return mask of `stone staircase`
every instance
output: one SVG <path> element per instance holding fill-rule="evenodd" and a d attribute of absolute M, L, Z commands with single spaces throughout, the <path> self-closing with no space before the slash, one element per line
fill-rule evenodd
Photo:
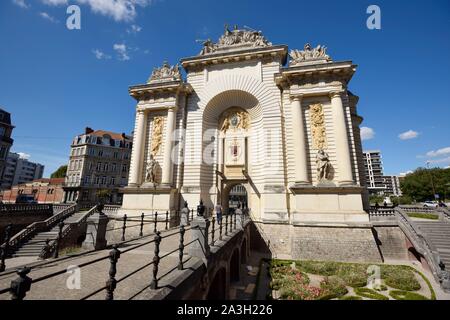
<path fill-rule="evenodd" d="M 446 265 L 446 270 L 450 270 L 450 223 L 447 221 L 419 221 L 415 220 L 414 223 L 420 230 L 426 236 L 427 240 L 431 242 L 437 250 L 442 261 Z"/>
<path fill-rule="evenodd" d="M 59 231 L 59 227 L 55 225 L 51 230 L 37 233 L 36 235 L 26 242 L 22 244 L 12 256 L 14 257 L 33 256 L 39 256 L 44 246 L 47 239 L 51 241 L 57 239 Z M 70 223 L 75 222 L 83 216 L 87 212 L 83 210 L 84 211 L 79 211 L 66 218 L 64 221 L 65 225 Z"/>

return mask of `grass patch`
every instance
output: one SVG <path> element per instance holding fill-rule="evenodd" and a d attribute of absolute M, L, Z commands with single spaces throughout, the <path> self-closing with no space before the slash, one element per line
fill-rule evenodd
<path fill-rule="evenodd" d="M 414 274 L 414 272 L 410 267 L 406 266 L 401 266 L 381 265 L 381 275 L 384 280 L 385 278 L 385 283 L 389 286 L 396 289 L 410 291 L 415 291 L 421 289 L 420 283 L 419 283 Z"/>
<path fill-rule="evenodd" d="M 375 300 L 389 300 L 389 298 L 369 288 L 355 288 L 355 293 L 360 296 Z"/>
<path fill-rule="evenodd" d="M 80 246 L 70 246 L 72 247 L 67 247 L 60 250 L 59 251 L 59 255 L 62 256 L 73 254 L 79 253 L 82 249 Z"/>
<path fill-rule="evenodd" d="M 427 300 L 429 299 L 424 296 L 417 293 L 401 290 L 394 290 L 389 293 L 389 294 L 391 297 L 397 300 Z"/>
<path fill-rule="evenodd" d="M 407 214 L 409 217 L 418 218 L 434 220 L 438 220 L 439 218 L 439 216 L 435 214 L 422 213 L 414 212 L 408 212 Z"/>

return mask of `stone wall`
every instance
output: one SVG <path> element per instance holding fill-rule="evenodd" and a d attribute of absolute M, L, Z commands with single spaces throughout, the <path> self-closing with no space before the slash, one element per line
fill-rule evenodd
<path fill-rule="evenodd" d="M 378 226 L 374 227 L 376 238 L 377 236 L 377 242 L 382 254 L 385 261 L 392 260 L 408 260 L 407 239 L 405 235 L 401 229 L 397 226 Z"/>
<path fill-rule="evenodd" d="M 1 242 L 3 242 L 3 237 L 4 231 L 7 225 L 11 223 L 12 225 L 12 229 L 11 236 L 22 230 L 22 229 L 35 222 L 46 220 L 48 218 L 52 215 L 51 212 L 45 212 L 43 211 L 38 213 L 4 213 L 0 214 L 0 232 Z"/>

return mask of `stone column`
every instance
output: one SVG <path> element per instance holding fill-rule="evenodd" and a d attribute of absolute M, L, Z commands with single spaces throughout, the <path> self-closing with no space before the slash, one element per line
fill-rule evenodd
<path fill-rule="evenodd" d="M 164 185 L 172 185 L 172 169 L 173 165 L 171 157 L 173 145 L 173 133 L 175 129 L 176 113 L 176 107 L 170 107 L 168 110 L 166 130 L 166 136 L 164 152 L 164 159 L 163 166 L 162 179 L 161 183 Z"/>
<path fill-rule="evenodd" d="M 224 164 L 224 154 L 223 150 L 224 138 L 221 138 L 219 132 L 218 151 L 218 171 L 222 172 L 223 174 Z"/>
<path fill-rule="evenodd" d="M 330 95 L 331 100 L 334 123 L 334 127 L 336 146 L 336 154 L 338 170 L 338 181 L 340 185 L 351 185 L 354 183 L 353 179 L 348 136 L 347 131 L 347 127 L 343 104 L 341 97 L 341 92 L 331 92 Z"/>
<path fill-rule="evenodd" d="M 130 167 L 129 186 L 137 186 L 141 183 L 142 169 L 142 165 L 144 152 L 145 130 L 147 116 L 144 110 L 138 110 L 136 114 L 136 124 L 135 141 L 133 141 L 133 148 L 132 157 L 130 163 Z"/>
<path fill-rule="evenodd" d="M 192 243 L 189 247 L 189 252 L 188 252 L 190 256 L 196 257 L 207 260 L 210 254 L 210 247 L 208 242 L 209 236 L 209 228 L 210 224 L 209 220 L 205 219 L 206 218 L 200 216 L 196 216 L 191 222 L 191 239 Z"/>
<path fill-rule="evenodd" d="M 297 95 L 292 97 L 291 96 L 292 123 L 292 127 L 294 139 L 295 168 L 295 184 L 309 184 L 307 162 L 306 138 L 303 115 L 302 107 L 301 105 L 302 95 Z"/>

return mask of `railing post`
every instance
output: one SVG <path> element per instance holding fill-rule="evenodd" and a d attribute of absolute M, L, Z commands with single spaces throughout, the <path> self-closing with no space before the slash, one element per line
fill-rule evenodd
<path fill-rule="evenodd" d="M 12 224 L 8 224 L 5 229 L 4 236 L 4 243 L 1 249 L 0 266 L 0 272 L 3 272 L 6 268 L 5 264 L 5 260 L 8 254 L 9 248 L 9 243 L 11 236 L 11 234 Z"/>
<path fill-rule="evenodd" d="M 158 213 L 156 210 L 154 217 L 154 233 L 157 233 L 157 219 Z"/>
<path fill-rule="evenodd" d="M 53 258 L 58 258 L 59 254 L 60 243 L 62 238 L 62 230 L 64 226 L 64 222 L 62 220 L 58 225 L 59 228 L 58 235 L 56 242 L 55 250 L 54 253 Z"/>
<path fill-rule="evenodd" d="M 114 298 L 114 291 L 116 287 L 117 283 L 117 281 L 115 277 L 117 270 L 117 262 L 120 257 L 121 252 L 118 248 L 117 244 L 115 244 L 109 254 L 110 265 L 109 274 L 109 278 L 106 282 L 107 292 L 105 300 L 113 300 Z"/>
<path fill-rule="evenodd" d="M 226 214 L 225 223 L 225 236 L 229 235 L 228 234 L 228 219 L 229 213 Z"/>
<path fill-rule="evenodd" d="M 28 267 L 22 267 L 24 268 L 20 268 L 15 272 L 20 276 L 14 280 L 12 280 L 10 286 L 11 300 L 22 300 L 26 296 L 26 292 L 28 292 L 29 291 L 31 287 L 32 279 L 26 275 L 32 270 Z"/>
<path fill-rule="evenodd" d="M 153 260 L 153 278 L 151 283 L 150 286 L 151 289 L 157 289 L 158 287 L 158 281 L 157 277 L 160 259 L 159 255 L 160 249 L 161 238 L 160 233 L 158 230 L 154 238 L 155 244 L 155 248 Z"/>
<path fill-rule="evenodd" d="M 215 218 L 213 215 L 212 220 L 212 234 L 211 245 L 214 246 L 215 240 Z"/>
<path fill-rule="evenodd" d="M 194 209 L 191 209 L 191 222 L 193 220 L 194 216 Z"/>
<path fill-rule="evenodd" d="M 125 241 L 126 224 L 127 220 L 127 216 L 128 215 L 124 214 L 123 219 L 122 235 L 121 241 Z"/>
<path fill-rule="evenodd" d="M 221 220 L 219 224 L 219 240 L 222 240 L 223 225 L 222 222 L 224 220 Z"/>
<path fill-rule="evenodd" d="M 237 219 L 237 215 L 235 210 L 234 215 L 234 230 L 238 229 L 237 228 L 237 223 L 236 225 Z"/>
<path fill-rule="evenodd" d="M 141 237 L 143 236 L 143 232 L 144 220 L 144 212 L 143 214 L 142 212 L 141 217 L 140 231 L 139 236 Z"/>
<path fill-rule="evenodd" d="M 184 243 L 184 238 L 185 230 L 184 225 L 181 225 L 180 228 L 180 236 L 179 253 L 179 259 L 178 270 L 183 270 L 184 266 L 183 265 L 183 261 Z"/>
<path fill-rule="evenodd" d="M 166 215 L 165 226 L 165 230 L 168 230 L 168 224 L 169 220 L 168 222 L 169 215 L 169 212 L 167 211 L 166 210 Z"/>

